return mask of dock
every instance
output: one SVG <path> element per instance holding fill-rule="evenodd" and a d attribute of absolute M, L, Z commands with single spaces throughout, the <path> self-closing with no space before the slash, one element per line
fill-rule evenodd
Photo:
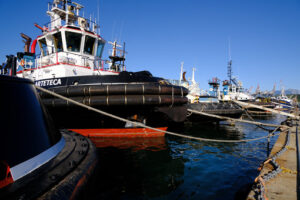
<path fill-rule="evenodd" d="M 298 120 L 291 120 L 292 128 L 282 131 L 272 149 L 270 155 L 260 168 L 260 173 L 258 177 L 254 180 L 254 185 L 247 198 L 248 200 L 261 199 L 278 199 L 293 200 L 298 199 L 298 189 L 299 185 L 298 178 L 298 167 L 299 158 L 298 139 L 297 135 L 299 131 L 297 126 L 300 124 Z"/>

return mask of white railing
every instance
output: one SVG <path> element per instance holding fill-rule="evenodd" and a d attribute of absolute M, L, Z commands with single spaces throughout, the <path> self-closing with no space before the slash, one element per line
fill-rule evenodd
<path fill-rule="evenodd" d="M 93 71 L 115 71 L 117 72 L 126 71 L 126 69 L 125 65 L 121 64 L 115 64 L 115 66 L 112 66 L 110 61 L 109 60 L 105 60 L 98 58 L 91 58 L 87 56 L 82 55 L 70 52 L 55 52 L 57 53 L 53 53 L 46 56 L 38 55 L 35 60 L 35 65 L 32 65 L 32 67 L 24 68 L 25 69 L 36 69 L 43 68 L 49 66 L 61 64 L 74 65 L 74 66 L 83 67 L 89 69 Z M 28 65 L 25 60 L 25 64 L 24 67 Z M 18 66 L 20 66 L 19 63 Z"/>
<path fill-rule="evenodd" d="M 60 9 L 66 13 L 68 12 L 68 17 L 64 20 L 60 17 L 45 24 L 44 25 L 45 28 L 49 31 L 50 31 L 55 28 L 59 28 L 61 26 L 71 25 L 81 27 L 89 31 L 98 32 L 100 26 L 97 23 L 97 22 L 87 18 L 80 16 L 78 12 L 78 14 L 72 11 L 68 11 L 58 4 L 57 6 L 53 4 L 49 4 L 48 9 L 48 11 L 50 11 L 54 8 Z M 84 22 L 83 24 L 79 24 L 79 20 L 80 22 Z"/>

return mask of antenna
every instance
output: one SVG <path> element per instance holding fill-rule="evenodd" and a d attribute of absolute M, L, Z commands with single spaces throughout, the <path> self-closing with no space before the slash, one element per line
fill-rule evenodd
<path fill-rule="evenodd" d="M 229 60 L 231 60 L 231 45 L 230 47 L 231 44 L 230 37 L 228 37 L 228 54 L 229 58 L 228 56 Z"/>
<path fill-rule="evenodd" d="M 97 20 L 99 25 L 98 26 L 99 35 L 101 35 L 100 32 L 101 34 L 100 29 L 100 15 L 99 17 L 100 13 L 99 15 L 100 11 L 100 4 L 99 0 L 97 2 Z"/>
<path fill-rule="evenodd" d="M 125 41 L 123 44 L 123 53 L 122 57 L 124 58 L 123 61 L 123 67 L 125 71 Z"/>
<path fill-rule="evenodd" d="M 231 53 L 230 42 L 230 38 L 228 38 L 228 53 L 229 59 L 227 69 L 227 77 L 228 75 L 230 86 L 232 83 L 232 66 Z"/>
<path fill-rule="evenodd" d="M 228 63 L 227 69 L 227 73 L 229 80 L 231 86 L 232 83 L 232 60 L 229 60 Z"/>
<path fill-rule="evenodd" d="M 89 31 L 91 29 L 92 21 L 92 17 L 90 13 L 90 17 L 89 22 L 90 20 L 89 25 Z"/>
<path fill-rule="evenodd" d="M 119 40 L 119 42 L 121 42 L 121 38 L 124 24 L 124 21 L 122 21 L 120 29 Z"/>
<path fill-rule="evenodd" d="M 114 20 L 112 29 L 112 33 L 111 40 L 115 40 L 114 37 L 115 28 L 116 24 L 116 21 Z"/>

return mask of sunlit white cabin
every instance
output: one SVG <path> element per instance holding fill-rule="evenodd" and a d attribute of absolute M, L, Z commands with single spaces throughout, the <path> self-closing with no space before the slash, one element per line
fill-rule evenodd
<path fill-rule="evenodd" d="M 78 3 L 61 0 L 54 0 L 53 4 L 49 4 L 47 13 L 50 17 L 51 21 L 42 27 L 36 24 L 34 25 L 42 30 L 42 35 L 38 36 L 32 43 L 30 53 L 29 50 L 29 46 L 32 39 L 21 36 L 26 39 L 25 52 L 24 54 L 18 56 L 17 67 L 17 76 L 28 78 L 36 80 L 65 77 L 89 75 L 116 75 L 121 71 L 125 70 L 124 59 L 125 61 L 125 50 L 116 49 L 120 46 L 115 43 L 110 43 L 114 46 L 110 57 L 112 61 L 105 61 L 101 59 L 102 57 L 103 49 L 106 41 L 99 35 L 99 27 L 95 21 L 80 16 L 80 10 L 84 7 Z M 36 45 L 38 45 L 40 49 L 40 55 L 36 55 Z M 116 61 L 120 61 L 119 65 Z"/>

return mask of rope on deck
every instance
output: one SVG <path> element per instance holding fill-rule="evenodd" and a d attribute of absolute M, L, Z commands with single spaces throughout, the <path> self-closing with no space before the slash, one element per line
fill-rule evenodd
<path fill-rule="evenodd" d="M 238 104 L 245 108 L 256 108 L 260 109 L 274 113 L 290 117 L 294 119 L 298 119 L 299 121 L 300 117 L 293 114 L 288 113 L 280 111 L 274 109 L 268 108 L 261 106 L 259 106 L 254 104 L 242 102 L 237 100 L 232 100 L 233 102 Z"/>
<path fill-rule="evenodd" d="M 35 86 L 37 89 L 54 96 L 58 98 L 62 99 L 79 106 L 95 112 L 121 121 L 131 123 L 135 125 L 161 132 L 165 132 L 165 133 L 170 135 L 188 139 L 191 139 L 201 141 L 211 142 L 228 143 L 237 143 L 254 141 L 261 140 L 267 138 L 276 136 L 280 134 L 281 133 L 273 134 L 274 135 L 269 134 L 266 136 L 251 139 L 231 140 L 212 139 L 206 138 L 197 137 L 185 135 L 168 131 L 165 131 L 155 128 L 136 122 L 125 119 L 120 117 L 92 107 L 81 103 L 56 93 L 40 87 L 39 86 Z M 282 125 L 276 125 L 272 124 L 273 127 L 277 127 L 274 131 L 278 129 L 280 127 L 282 127 Z M 262 123 L 256 122 L 258 123 L 256 124 L 264 124 Z"/>

